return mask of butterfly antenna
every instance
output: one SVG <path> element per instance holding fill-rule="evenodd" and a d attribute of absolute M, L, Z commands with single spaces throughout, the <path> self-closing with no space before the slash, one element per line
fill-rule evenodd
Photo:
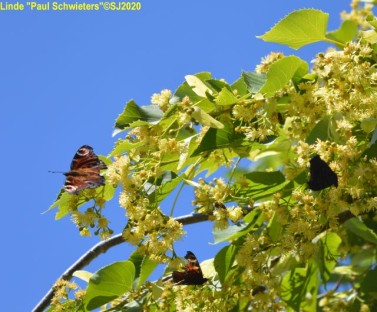
<path fill-rule="evenodd" d="M 47 172 L 54 173 L 60 173 L 64 174 L 66 172 L 60 171 L 50 171 L 50 170 Z"/>

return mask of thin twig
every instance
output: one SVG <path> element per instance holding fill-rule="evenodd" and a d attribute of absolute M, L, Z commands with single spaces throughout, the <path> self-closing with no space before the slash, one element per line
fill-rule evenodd
<path fill-rule="evenodd" d="M 98 243 L 90 249 L 84 254 L 65 271 L 58 279 L 61 279 L 69 281 L 73 276 L 73 273 L 78 270 L 82 269 L 89 264 L 96 258 L 101 254 L 106 252 L 109 249 L 122 243 L 126 242 L 123 238 L 121 233 L 106 240 L 102 241 Z M 197 213 L 193 213 L 193 214 L 181 216 L 174 219 L 184 225 L 192 224 L 200 222 L 207 221 L 209 216 Z M 54 290 L 53 291 L 52 287 L 34 308 L 31 312 L 42 312 L 49 306 L 54 294 Z"/>
<path fill-rule="evenodd" d="M 328 291 L 321 294 L 317 295 L 317 300 L 320 299 L 321 299 L 333 293 L 335 293 L 341 284 L 343 280 L 343 276 L 341 276 L 334 287 L 334 288 Z"/>

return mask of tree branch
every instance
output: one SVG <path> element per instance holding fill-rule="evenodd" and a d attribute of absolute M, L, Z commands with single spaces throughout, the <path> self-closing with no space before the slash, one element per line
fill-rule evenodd
<path fill-rule="evenodd" d="M 123 238 L 121 233 L 106 240 L 100 242 L 95 245 L 84 254 L 65 271 L 58 279 L 70 280 L 72 277 L 74 272 L 83 268 L 89 264 L 97 257 L 101 254 L 106 252 L 109 249 L 122 243 L 126 242 Z M 197 213 L 193 213 L 193 214 L 181 216 L 174 219 L 184 225 L 192 224 L 200 222 L 207 221 L 210 216 Z M 50 289 L 37 305 L 33 308 L 32 312 L 41 312 L 45 310 L 50 304 L 51 300 L 54 295 L 54 291 L 51 287 Z"/>

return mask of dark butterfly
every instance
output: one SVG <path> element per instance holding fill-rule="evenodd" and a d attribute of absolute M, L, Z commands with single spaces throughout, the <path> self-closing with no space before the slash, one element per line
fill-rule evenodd
<path fill-rule="evenodd" d="M 185 268 L 185 271 L 182 272 L 178 271 L 173 271 L 172 275 L 173 279 L 174 282 L 181 285 L 201 285 L 205 283 L 208 279 L 203 277 L 203 275 L 198 261 L 196 257 L 191 251 L 187 251 L 185 258 L 187 261 Z"/>
<path fill-rule="evenodd" d="M 315 155 L 310 161 L 310 178 L 308 182 L 309 188 L 312 190 L 318 191 L 324 189 L 333 185 L 336 187 L 338 186 L 338 178 L 335 172 L 329 167 L 327 163 L 322 160 L 319 155 Z"/>
<path fill-rule="evenodd" d="M 73 159 L 71 164 L 70 171 L 63 173 L 66 177 L 67 176 L 64 187 L 65 191 L 72 194 L 76 194 L 80 191 L 87 188 L 96 188 L 100 186 L 105 184 L 105 178 L 99 174 L 101 169 L 106 169 L 107 167 L 103 161 L 99 159 L 97 155 L 93 152 L 93 148 L 87 145 L 84 145 L 78 149 Z"/>

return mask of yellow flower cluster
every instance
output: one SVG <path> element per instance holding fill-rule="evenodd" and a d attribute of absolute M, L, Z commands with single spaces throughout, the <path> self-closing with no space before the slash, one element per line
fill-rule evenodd
<path fill-rule="evenodd" d="M 198 185 L 195 189 L 195 198 L 191 204 L 198 206 L 197 211 L 200 213 L 210 215 L 210 219 L 215 222 L 215 227 L 222 229 L 227 228 L 229 224 L 228 219 L 234 222 L 236 222 L 241 219 L 244 215 L 243 209 L 237 206 L 229 207 L 225 207 L 223 203 L 229 196 L 231 192 L 229 187 L 222 178 L 214 179 L 213 183 L 207 184 L 203 179 L 199 179 Z"/>
<path fill-rule="evenodd" d="M 173 243 L 181 238 L 184 233 L 182 228 L 182 224 L 169 217 L 165 216 L 158 207 L 150 207 L 148 199 L 140 195 L 138 191 L 141 189 L 144 182 L 141 178 L 134 175 L 122 179 L 123 190 L 119 198 L 120 206 L 126 209 L 126 215 L 129 219 L 129 224 L 123 232 L 123 237 L 132 244 L 140 246 L 138 251 L 150 255 L 151 259 L 166 263 L 169 259 L 164 255 L 167 251 L 172 249 Z"/>
<path fill-rule="evenodd" d="M 157 261 L 163 263 L 167 263 L 171 260 L 164 254 L 168 251 L 171 250 L 174 242 L 182 238 L 184 232 L 182 228 L 182 224 L 170 217 L 164 216 L 159 209 L 153 209 L 140 221 L 130 218 L 132 221 L 132 227 L 126 227 L 123 232 L 124 239 L 132 244 L 139 245 L 139 252 L 149 255 L 151 260 Z"/>
<path fill-rule="evenodd" d="M 171 292 L 171 299 L 174 300 L 175 305 L 177 311 L 195 311 L 218 312 L 229 311 L 236 303 L 236 297 L 234 296 L 235 292 L 231 292 L 225 293 L 225 292 L 212 289 L 209 287 L 203 287 L 197 288 L 193 291 L 190 287 L 174 287 Z"/>
<path fill-rule="evenodd" d="M 343 127 L 339 130 L 339 135 L 344 135 L 345 139 L 349 137 L 351 125 L 364 119 L 372 116 L 376 116 L 375 94 L 373 90 L 375 86 L 375 81 L 370 77 L 374 77 L 376 70 L 372 63 L 373 51 L 370 46 L 359 42 L 349 42 L 343 51 L 330 50 L 326 53 L 318 55 L 314 63 L 314 70 L 323 84 L 316 84 L 316 89 L 313 93 L 317 106 L 321 106 L 326 109 L 326 113 L 338 116 L 336 120 L 338 124 Z M 349 109 L 352 107 L 357 109 Z"/>
<path fill-rule="evenodd" d="M 242 123 L 234 128 L 236 132 L 243 133 L 251 141 L 265 141 L 268 136 L 277 134 L 279 130 L 277 114 L 271 109 L 276 106 L 276 102 L 274 98 L 268 99 L 263 98 L 260 94 L 256 94 L 250 99 L 242 101 L 232 107 L 232 114 L 234 121 Z M 265 107 L 269 107 L 268 111 Z"/>
<path fill-rule="evenodd" d="M 284 54 L 280 52 L 273 52 L 261 59 L 261 64 L 257 65 L 255 69 L 256 72 L 259 73 L 267 73 L 271 65 L 272 64 L 278 60 L 283 58 L 284 56 Z"/>
<path fill-rule="evenodd" d="M 373 9 L 373 5 L 372 4 L 362 0 L 352 0 L 351 5 L 351 10 L 348 14 L 345 10 L 341 14 L 341 18 L 346 21 L 347 20 L 353 21 L 364 29 L 366 29 L 370 27 L 369 23 L 366 22 L 366 17 L 371 14 L 373 14 L 372 9 Z M 364 6 L 363 8 L 359 5 L 364 2 L 365 2 Z"/>
<path fill-rule="evenodd" d="M 101 239 L 105 239 L 112 235 L 113 231 L 108 226 L 109 222 L 107 218 L 103 216 L 102 211 L 105 205 L 105 199 L 102 194 L 95 189 L 83 189 L 79 195 L 74 195 L 65 193 L 63 202 L 67 205 L 66 209 L 70 212 L 72 221 L 79 229 L 81 236 L 91 236 L 91 232 L 90 228 L 96 229 L 94 232 L 95 235 L 100 235 Z M 85 212 L 79 212 L 78 207 L 84 203 L 90 202 L 92 200 L 94 202 L 93 206 L 86 209 Z"/>
<path fill-rule="evenodd" d="M 151 98 L 151 103 L 159 106 L 159 107 L 164 113 L 169 107 L 169 101 L 172 96 L 172 92 L 170 90 L 166 89 L 163 89 L 160 94 L 154 93 Z"/>
<path fill-rule="evenodd" d="M 99 235 L 102 240 L 109 238 L 114 232 L 108 227 L 109 222 L 107 218 L 102 215 L 101 212 L 95 209 L 96 207 L 89 208 L 83 213 L 77 210 L 74 210 L 71 215 L 71 218 L 74 224 L 79 228 L 81 236 L 90 236 L 91 234 L 89 228 L 93 228 L 96 227 L 97 229 L 95 232 L 96 235 L 100 234 Z"/>
<path fill-rule="evenodd" d="M 108 182 L 114 185 L 116 185 L 121 181 L 122 177 L 128 176 L 130 168 L 130 160 L 128 156 L 126 155 L 121 155 L 123 156 L 116 157 L 113 163 L 111 163 L 106 171 L 106 177 Z"/>
<path fill-rule="evenodd" d="M 82 301 L 83 297 L 84 291 L 78 289 L 77 283 L 67 281 L 62 279 L 56 281 L 53 287 L 54 292 L 54 296 L 51 300 L 51 306 L 53 307 L 53 311 L 61 312 L 66 311 L 70 311 L 70 308 L 78 305 L 78 303 Z M 77 302 L 73 301 L 68 298 L 69 292 L 74 290 L 77 290 L 75 294 L 75 298 Z"/>

